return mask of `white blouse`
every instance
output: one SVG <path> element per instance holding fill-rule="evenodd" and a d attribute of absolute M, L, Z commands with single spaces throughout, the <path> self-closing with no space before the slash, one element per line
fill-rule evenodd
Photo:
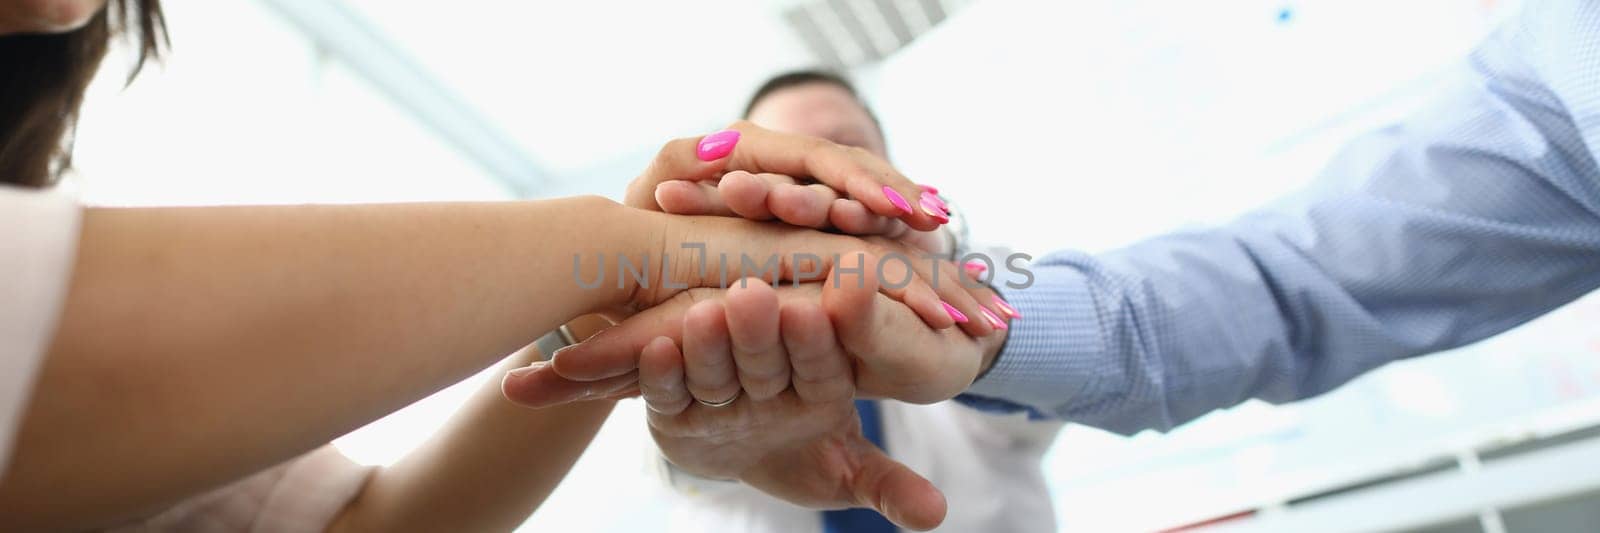
<path fill-rule="evenodd" d="M 8 466 L 17 430 L 59 319 L 73 266 L 81 210 L 74 196 L 57 190 L 36 190 L 0 185 L 0 479 Z M 355 464 L 328 445 L 313 452 L 183 502 L 159 514 L 112 530 L 119 532 L 183 531 L 277 533 L 323 531 L 363 486 L 372 468 Z"/>

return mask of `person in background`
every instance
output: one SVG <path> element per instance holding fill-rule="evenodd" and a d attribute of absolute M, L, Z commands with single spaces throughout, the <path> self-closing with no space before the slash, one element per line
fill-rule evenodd
<path fill-rule="evenodd" d="M 152 208 L 86 208 L 53 186 L 70 167 L 70 132 L 83 94 L 114 36 L 127 35 L 144 59 L 159 56 L 167 42 L 160 5 L 154 0 L 0 0 L 0 148 L 0 341 L 0 522 L 7 530 L 414 531 L 510 529 L 527 517 L 565 472 L 611 406 L 605 403 L 529 413 L 504 402 L 501 391 L 562 392 L 595 400 L 630 394 L 632 376 L 570 387 L 521 369 L 478 395 L 440 434 L 391 468 L 359 468 L 326 446 L 327 441 L 482 369 L 573 317 L 602 312 L 620 315 L 681 299 L 682 290 L 721 282 L 683 270 L 584 288 L 577 258 L 670 256 L 677 265 L 696 264 L 675 242 L 700 242 L 711 253 L 789 256 L 799 250 L 827 257 L 875 248 L 863 239 L 723 218 L 694 219 L 630 208 L 596 197 L 513 202 L 369 205 Z M 642 178 L 648 182 L 735 170 L 812 175 L 910 226 L 932 230 L 938 219 L 904 207 L 922 191 L 886 164 L 835 145 L 742 124 L 718 134 L 669 142 Z M 885 291 L 924 327 L 982 336 L 993 328 L 957 325 L 953 309 L 976 313 L 975 297 L 948 283 L 941 289 L 919 277 L 910 287 Z M 538 353 L 525 349 L 506 364 L 526 366 Z"/>
<path fill-rule="evenodd" d="M 865 434 L 890 455 L 922 473 L 953 502 L 939 531 L 1031 532 L 1055 530 L 1051 501 L 1040 469 L 1043 456 L 1062 424 L 1054 420 L 1031 421 L 1022 415 L 992 415 L 949 401 L 923 405 L 898 401 L 861 399 L 854 402 Z M 664 470 L 679 500 L 672 508 L 670 530 L 687 533 L 723 527 L 748 533 L 812 531 L 825 532 L 893 532 L 893 526 L 871 509 L 818 511 L 785 502 L 743 484 L 702 478 L 673 467 L 663 460 Z M 887 143 L 877 119 L 849 81 L 827 71 L 803 70 L 780 74 L 764 82 L 745 106 L 744 118 L 764 128 L 824 138 L 843 145 L 858 147 L 887 160 Z M 899 224 L 884 233 L 933 254 L 950 255 L 951 241 L 943 230 L 921 232 Z M 723 187 L 769 189 L 806 186 L 782 175 L 742 175 L 722 178 L 750 181 Z M 763 212 L 764 204 L 729 205 L 741 216 L 756 219 L 776 218 Z M 728 199 L 749 193 L 735 192 Z"/>

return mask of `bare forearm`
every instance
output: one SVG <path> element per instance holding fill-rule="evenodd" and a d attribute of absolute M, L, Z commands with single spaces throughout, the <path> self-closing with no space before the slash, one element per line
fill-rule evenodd
<path fill-rule="evenodd" d="M 572 403 L 554 408 L 535 410 L 515 405 L 502 397 L 498 379 L 484 385 L 435 437 L 397 463 L 376 473 L 359 495 L 332 526 L 329 531 L 510 531 L 526 520 L 550 494 L 580 456 L 616 403 L 608 400 Z M 531 347 L 510 358 L 501 368 L 505 370 L 526 366 L 537 358 Z"/>
<path fill-rule="evenodd" d="M 93 520 L 61 522 L 69 517 L 114 519 L 282 461 L 470 374 L 569 318 L 621 301 L 621 291 L 585 290 L 572 281 L 572 256 L 642 250 L 616 205 L 592 199 L 516 203 L 146 209 L 91 209 L 86 213 L 78 260 L 62 321 L 21 430 L 11 471 L 0 490 L 0 513 L 68 525 L 97 525 Z"/>

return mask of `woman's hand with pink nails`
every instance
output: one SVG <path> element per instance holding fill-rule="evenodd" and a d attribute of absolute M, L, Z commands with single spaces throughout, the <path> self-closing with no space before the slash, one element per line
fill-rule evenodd
<path fill-rule="evenodd" d="M 960 292 L 961 283 L 950 275 L 957 270 L 953 266 L 940 268 L 922 252 L 892 240 L 875 237 L 866 239 L 777 224 L 767 224 L 729 217 L 686 217 L 630 209 L 626 216 L 647 217 L 636 226 L 657 229 L 639 239 L 659 247 L 640 257 L 628 257 L 629 265 L 622 265 L 622 258 L 584 258 L 578 283 L 622 283 L 631 296 L 622 314 L 651 307 L 690 287 L 724 287 L 744 276 L 757 276 L 773 281 L 802 282 L 821 281 L 847 261 L 847 268 L 862 268 L 869 278 L 882 277 L 889 281 L 875 285 L 883 294 L 902 302 L 921 316 L 927 325 L 940 330 L 956 324 L 940 303 L 943 299 L 969 315 L 977 311 L 973 298 Z M 961 325 L 971 334 L 987 334 L 989 325 L 974 321 Z M 641 276 L 631 276 L 636 266 Z"/>
<path fill-rule="evenodd" d="M 800 227 L 831 230 L 858 236 L 876 236 L 901 240 L 923 251 L 935 253 L 948 253 L 948 237 L 942 228 L 931 231 L 915 231 L 899 220 L 873 214 L 858 201 L 840 197 L 833 189 L 817 183 L 803 184 L 792 177 L 782 174 L 729 171 L 713 185 L 701 184 L 691 186 L 686 182 L 662 183 L 655 197 L 662 210 L 672 214 L 732 216 L 761 221 L 774 220 Z M 942 209 L 948 207 L 940 200 L 935 203 Z M 940 211 L 937 219 L 946 220 L 946 216 Z M 676 192 L 679 187 L 687 189 L 682 192 Z"/>
<path fill-rule="evenodd" d="M 723 131 L 705 137 L 680 139 L 667 143 L 644 173 L 629 186 L 625 204 L 684 214 L 726 214 L 732 212 L 718 194 L 714 181 L 731 171 L 743 171 L 753 174 L 771 173 L 808 179 L 797 187 L 812 183 L 821 186 L 807 202 L 826 198 L 821 189 L 825 188 L 836 198 L 844 198 L 858 204 L 875 217 L 897 220 L 917 230 L 930 231 L 944 224 L 939 214 L 919 210 L 917 206 L 928 192 L 902 175 L 885 160 L 863 149 L 841 145 L 822 139 L 764 129 L 745 121 L 738 121 Z M 883 226 L 869 220 L 845 219 L 845 226 Z M 828 216 L 812 211 L 804 214 L 811 220 L 828 220 Z M 776 198 L 778 205 L 792 201 Z"/>

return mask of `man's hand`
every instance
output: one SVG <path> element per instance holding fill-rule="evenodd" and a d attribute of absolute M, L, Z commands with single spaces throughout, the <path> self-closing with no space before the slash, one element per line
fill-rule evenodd
<path fill-rule="evenodd" d="M 855 382 L 891 394 L 949 396 L 970 385 L 985 349 L 992 353 L 999 345 L 952 330 L 928 330 L 907 309 L 867 287 L 834 286 L 831 282 L 775 290 L 755 279 L 730 289 L 721 298 L 698 301 L 684 313 L 681 338 L 659 336 L 647 342 L 639 356 L 639 387 L 651 411 L 648 418 L 653 436 L 666 459 L 691 474 L 737 480 L 791 503 L 815 508 L 870 507 L 904 529 L 924 530 L 940 525 L 948 504 L 936 487 L 865 439 L 852 400 Z M 900 356 L 857 358 L 847 346 L 854 345 Z M 830 315 L 851 323 L 838 326 Z"/>
<path fill-rule="evenodd" d="M 656 337 L 668 337 L 684 349 L 691 361 L 690 397 L 713 403 L 742 394 L 765 400 L 796 384 L 791 369 L 795 355 L 790 347 L 814 341 L 819 335 L 838 343 L 849 359 L 856 393 L 861 396 L 890 398 L 926 404 L 951 398 L 965 390 L 1004 343 L 1004 333 L 974 337 L 964 331 L 931 329 L 913 310 L 864 284 L 823 282 L 773 288 L 758 280 L 746 279 L 725 292 L 712 289 L 691 289 L 557 354 L 549 366 L 507 384 L 507 397 L 525 405 L 539 407 L 592 398 L 636 382 L 643 348 Z M 717 338 L 719 317 L 702 317 L 688 313 L 696 302 L 721 299 L 727 307 L 725 339 L 707 343 L 691 339 Z M 812 309 L 821 313 L 821 319 L 809 314 Z M 976 289 L 980 298 L 989 290 Z"/>
<path fill-rule="evenodd" d="M 551 364 L 506 377 L 503 391 L 511 400 L 533 407 L 640 392 L 650 407 L 651 431 L 664 456 L 686 472 L 706 477 L 736 479 L 787 501 L 812 507 L 864 506 L 874 508 L 904 528 L 934 528 L 945 514 L 945 501 L 937 489 L 864 439 L 851 400 L 856 393 L 932 403 L 963 391 L 1004 342 L 1001 334 L 975 338 L 961 331 L 931 329 L 909 308 L 869 287 L 827 282 L 775 288 L 749 278 L 727 290 L 691 289 L 559 353 Z"/>
<path fill-rule="evenodd" d="M 942 494 L 925 479 L 895 461 L 863 437 L 852 400 L 855 394 L 853 366 L 860 367 L 841 345 L 824 308 L 821 283 L 775 290 L 756 279 L 722 292 L 694 288 L 605 332 L 616 345 L 636 346 L 639 370 L 583 386 L 558 376 L 551 365 L 507 377 L 504 390 L 514 401 L 535 406 L 615 395 L 636 383 L 651 411 L 648 419 L 652 434 L 665 457 L 686 472 L 705 477 L 738 480 L 790 502 L 815 508 L 870 507 L 907 529 L 927 529 L 940 524 L 947 508 Z M 933 333 L 904 306 L 870 289 L 843 289 L 870 303 L 860 311 L 867 324 Z M 948 349 L 944 355 L 929 360 L 975 360 L 977 354 Z M 973 343 L 966 334 L 948 330 L 949 339 Z M 556 360 L 586 362 L 586 357 L 569 358 L 570 349 Z M 939 371 L 930 367 L 907 370 L 910 375 Z"/>
<path fill-rule="evenodd" d="M 918 530 L 931 529 L 943 521 L 947 505 L 942 493 L 924 478 L 894 460 L 864 437 L 853 403 L 848 363 L 836 345 L 815 342 L 794 360 L 796 386 L 764 401 L 744 396 L 727 405 L 711 406 L 692 401 L 685 386 L 689 364 L 671 339 L 659 336 L 644 347 L 639 386 L 650 408 L 648 419 L 651 432 L 665 458 L 683 470 L 707 477 L 735 479 L 790 502 L 814 508 L 868 507 L 876 510 L 898 526 Z M 720 302 L 706 301 L 692 308 L 692 315 L 723 315 Z"/>

